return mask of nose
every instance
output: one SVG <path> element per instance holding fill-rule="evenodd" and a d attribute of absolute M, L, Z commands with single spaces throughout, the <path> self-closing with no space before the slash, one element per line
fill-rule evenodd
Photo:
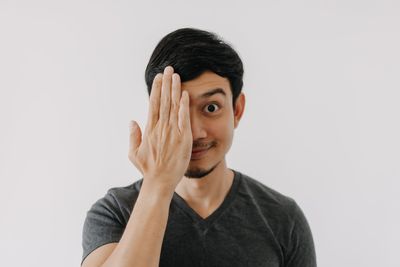
<path fill-rule="evenodd" d="M 193 141 L 200 139 L 206 138 L 207 137 L 207 133 L 204 126 L 204 122 L 199 117 L 194 114 L 196 112 L 189 112 L 191 113 L 190 116 L 191 129 L 192 131 Z"/>

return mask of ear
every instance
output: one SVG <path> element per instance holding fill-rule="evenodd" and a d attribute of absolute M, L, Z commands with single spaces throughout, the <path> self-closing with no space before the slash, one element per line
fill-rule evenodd
<path fill-rule="evenodd" d="M 245 97 L 244 93 L 241 93 L 236 100 L 234 114 L 234 128 L 236 129 L 242 116 L 244 112 L 245 106 Z"/>

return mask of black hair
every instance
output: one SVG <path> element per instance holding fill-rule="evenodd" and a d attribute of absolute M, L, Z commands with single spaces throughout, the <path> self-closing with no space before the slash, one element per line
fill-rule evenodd
<path fill-rule="evenodd" d="M 183 28 L 174 31 L 168 34 L 159 41 L 151 56 L 145 71 L 145 77 L 148 93 L 150 95 L 153 80 L 157 73 L 162 73 L 165 67 L 169 65 L 173 67 L 175 72 L 179 74 L 182 82 L 189 81 L 196 78 L 206 71 L 211 71 L 220 76 L 228 79 L 231 87 L 233 108 L 235 108 L 235 103 L 237 98 L 240 94 L 243 86 L 243 64 L 238 54 L 233 48 L 214 33 L 193 28 Z"/>

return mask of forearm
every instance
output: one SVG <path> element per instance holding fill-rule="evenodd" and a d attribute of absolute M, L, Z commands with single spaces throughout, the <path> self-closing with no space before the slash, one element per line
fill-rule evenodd
<path fill-rule="evenodd" d="M 123 236 L 113 252 L 104 263 L 101 267 L 155 267 L 159 265 L 162 243 L 166 228 L 168 218 L 169 208 L 172 197 L 174 191 L 156 189 L 144 181 L 130 218 L 125 229 Z"/>

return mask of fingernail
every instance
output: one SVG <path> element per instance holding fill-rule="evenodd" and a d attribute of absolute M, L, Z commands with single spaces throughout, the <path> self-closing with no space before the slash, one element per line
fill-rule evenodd
<path fill-rule="evenodd" d="M 173 67 L 169 65 L 170 66 L 168 66 L 164 69 L 164 73 L 173 73 L 174 71 Z"/>

